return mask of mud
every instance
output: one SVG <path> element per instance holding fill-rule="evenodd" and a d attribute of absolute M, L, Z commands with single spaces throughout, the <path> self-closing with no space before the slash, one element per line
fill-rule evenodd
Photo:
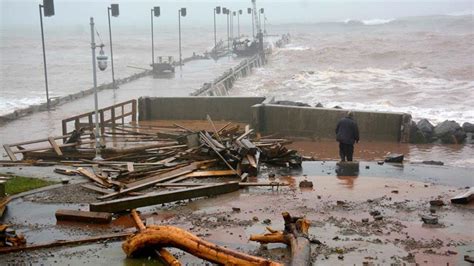
<path fill-rule="evenodd" d="M 283 229 L 282 211 L 287 211 L 296 216 L 306 216 L 311 222 L 310 234 L 312 241 L 312 261 L 322 265 L 411 263 L 446 264 L 462 264 L 464 255 L 474 255 L 474 236 L 471 225 L 474 218 L 474 204 L 460 206 L 449 204 L 449 198 L 463 191 L 465 186 L 443 185 L 432 181 L 408 180 L 402 175 L 395 178 L 368 175 L 371 169 L 374 175 L 385 171 L 375 171 L 376 163 L 369 164 L 369 170 L 362 166 L 358 176 L 337 176 L 334 170 L 335 162 L 325 162 L 329 169 L 317 174 L 323 162 L 308 162 L 303 165 L 303 169 L 293 171 L 283 168 L 263 167 L 261 176 L 255 179 L 261 181 L 273 180 L 290 183 L 291 187 L 277 188 L 252 187 L 221 196 L 140 208 L 144 219 L 152 217 L 156 224 L 174 225 L 187 230 L 211 242 L 248 253 L 288 263 L 290 254 L 287 248 L 281 244 L 262 245 L 248 241 L 250 235 L 264 233 L 268 225 L 274 229 Z M 85 191 L 77 185 L 70 185 L 65 188 L 34 195 L 12 202 L 6 216 L 1 221 L 13 225 L 19 232 L 24 233 L 31 244 L 58 239 L 71 239 L 133 229 L 133 223 L 127 215 L 117 215 L 112 224 L 99 226 L 74 223 L 56 223 L 54 213 L 58 208 L 87 209 L 87 193 L 79 204 L 44 203 L 48 195 L 55 195 L 55 201 L 73 201 L 71 194 L 81 194 Z M 137 260 L 127 259 L 121 250 L 120 242 L 95 244 L 3 255 L 7 262 L 22 262 L 74 264 L 104 264 L 111 261 L 127 265 L 156 263 L 152 257 Z M 175 249 L 170 250 L 184 263 L 201 264 L 205 262 Z M 439 218 L 439 225 L 424 225 L 420 216 L 430 214 Z M 303 180 L 313 181 L 314 188 L 299 188 L 298 183 Z M 429 200 L 441 199 L 446 205 L 431 208 Z M 275 178 L 269 180 L 268 173 L 276 173 Z M 462 181 L 466 185 L 473 181 L 466 178 Z M 424 176 L 419 169 L 414 175 Z M 379 167 L 388 169 L 393 166 L 385 165 Z M 93 192 L 88 200 L 95 200 L 94 196 Z M 386 171 L 384 175 L 390 175 L 391 171 Z M 379 212 L 378 218 L 374 211 Z"/>

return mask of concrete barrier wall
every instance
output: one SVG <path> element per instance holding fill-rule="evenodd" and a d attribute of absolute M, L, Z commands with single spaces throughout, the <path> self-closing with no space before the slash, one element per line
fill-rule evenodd
<path fill-rule="evenodd" d="M 261 103 L 266 99 L 262 97 L 197 97 L 156 97 L 152 98 L 148 97 L 138 99 L 138 112 L 140 121 L 147 120 L 201 120 L 206 119 L 206 115 L 209 114 L 213 120 L 225 120 L 250 123 L 252 119 L 252 106 Z"/>
<path fill-rule="evenodd" d="M 260 104 L 252 107 L 253 112 L 252 126 L 260 132 L 264 134 L 280 133 L 284 136 L 295 137 L 306 137 L 318 139 L 335 139 L 335 130 L 338 120 L 347 114 L 347 110 L 332 109 L 326 108 L 298 107 L 268 104 Z M 399 113 L 377 112 L 354 111 L 354 118 L 358 123 L 361 139 L 366 140 L 394 141 L 398 142 L 401 138 L 401 132 L 403 128 L 404 118 L 407 114 Z"/>

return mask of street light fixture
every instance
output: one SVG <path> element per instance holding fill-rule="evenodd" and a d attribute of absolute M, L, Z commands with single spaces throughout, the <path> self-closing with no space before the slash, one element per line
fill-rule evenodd
<path fill-rule="evenodd" d="M 222 7 L 218 6 L 214 8 L 214 35 L 215 45 L 214 47 L 216 50 L 217 42 L 216 25 L 216 14 L 220 14 L 221 12 L 221 8 Z"/>
<path fill-rule="evenodd" d="M 119 15 L 119 4 L 111 4 L 111 6 L 107 8 L 108 12 L 108 21 L 109 31 L 110 47 L 111 61 L 112 77 L 112 81 L 113 89 L 117 89 L 116 88 L 114 73 L 113 52 L 112 42 L 111 23 L 111 18 L 110 20 L 111 12 L 113 17 L 118 17 Z"/>
<path fill-rule="evenodd" d="M 178 11 L 179 29 L 179 58 L 180 66 L 182 66 L 182 55 L 181 38 L 181 16 L 185 17 L 187 13 L 186 10 L 186 8 L 180 8 Z"/>
<path fill-rule="evenodd" d="M 41 29 L 42 46 L 43 54 L 44 75 L 45 77 L 45 87 L 46 91 L 47 107 L 49 111 L 50 106 L 49 91 L 48 87 L 47 68 L 46 60 L 45 47 L 44 37 L 43 22 L 43 14 L 41 9 L 43 8 L 45 18 L 46 17 L 54 16 L 55 12 L 54 11 L 54 1 L 52 0 L 43 0 L 43 5 L 39 4 L 40 23 Z"/>
<path fill-rule="evenodd" d="M 249 14 L 251 15 L 252 25 L 252 35 L 255 39 L 255 28 L 252 12 L 252 8 L 247 8 L 248 15 Z"/>
<path fill-rule="evenodd" d="M 261 26 L 261 18 L 260 14 L 264 14 L 264 8 L 260 8 L 259 19 L 259 23 Z M 263 32 L 265 33 L 266 32 L 265 25 L 265 14 L 264 16 L 264 20 L 263 25 L 264 23 L 264 28 Z"/>
<path fill-rule="evenodd" d="M 159 17 L 160 15 L 160 8 L 159 6 L 155 6 L 152 10 L 151 8 L 151 31 L 152 49 L 152 68 L 154 68 L 154 35 L 153 22 L 153 18 L 154 16 Z"/>
<path fill-rule="evenodd" d="M 230 50 L 230 42 L 229 25 L 229 9 L 228 9 L 224 7 L 223 8 L 223 14 L 227 15 L 227 35 L 228 49 L 228 53 Z"/>
<path fill-rule="evenodd" d="M 242 15 L 242 10 L 238 10 L 237 18 L 238 24 L 238 37 L 240 40 L 240 15 Z"/>
<path fill-rule="evenodd" d="M 237 12 L 235 11 L 232 12 L 231 21 L 231 29 L 232 29 L 231 31 L 232 41 L 234 41 L 234 31 L 232 30 L 234 30 L 233 26 L 234 26 L 233 22 L 234 24 L 234 17 L 235 17 Z"/>
<path fill-rule="evenodd" d="M 105 44 L 96 45 L 95 40 L 95 30 L 94 26 L 95 26 L 93 17 L 90 18 L 91 36 L 92 63 L 93 69 L 93 78 L 94 90 L 95 112 L 95 156 L 94 160 L 102 160 L 100 149 L 101 149 L 100 144 L 100 131 L 99 127 L 98 104 L 97 83 L 96 64 L 97 59 L 97 64 L 100 70 L 103 71 L 107 68 L 107 60 L 108 58 L 105 54 L 103 50 Z M 96 58 L 96 51 L 95 51 L 98 46 L 100 49 L 99 55 Z"/>

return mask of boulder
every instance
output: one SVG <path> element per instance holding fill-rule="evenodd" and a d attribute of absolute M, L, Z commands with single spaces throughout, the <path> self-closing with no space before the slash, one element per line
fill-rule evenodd
<path fill-rule="evenodd" d="M 319 101 L 315 106 L 315 107 L 322 108 L 324 107 Z"/>
<path fill-rule="evenodd" d="M 418 129 L 422 132 L 427 141 L 431 141 L 430 140 L 433 135 L 434 126 L 426 119 L 421 119 L 417 124 Z"/>
<path fill-rule="evenodd" d="M 296 102 L 292 101 L 283 100 L 281 101 L 276 101 L 272 104 L 285 105 L 290 106 L 307 107 L 311 107 L 311 105 L 304 103 L 300 102 Z"/>
<path fill-rule="evenodd" d="M 440 139 L 442 143 L 451 144 L 458 144 L 463 142 L 466 137 L 466 134 L 459 124 L 457 122 L 450 120 L 446 120 L 435 127 L 433 131 L 436 138 Z"/>
<path fill-rule="evenodd" d="M 463 122 L 462 129 L 467 133 L 474 133 L 474 124 L 468 123 L 470 122 L 465 122 L 464 124 Z"/>
<path fill-rule="evenodd" d="M 427 138 L 425 136 L 423 132 L 422 132 L 414 121 L 411 121 L 410 126 L 410 131 L 409 142 L 414 144 L 427 143 L 429 142 Z"/>

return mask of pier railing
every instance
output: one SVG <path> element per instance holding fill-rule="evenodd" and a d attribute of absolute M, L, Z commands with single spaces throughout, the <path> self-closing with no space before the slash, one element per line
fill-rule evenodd
<path fill-rule="evenodd" d="M 104 108 L 98 110 L 99 121 L 99 125 L 102 133 L 104 132 L 104 127 L 107 126 L 123 125 L 127 122 L 133 122 L 137 121 L 137 100 L 133 99 Z M 95 124 L 95 112 L 94 111 L 85 113 L 62 120 L 62 131 L 63 135 L 69 135 L 73 130 L 77 130 L 81 128 L 88 130 L 93 131 Z"/>

